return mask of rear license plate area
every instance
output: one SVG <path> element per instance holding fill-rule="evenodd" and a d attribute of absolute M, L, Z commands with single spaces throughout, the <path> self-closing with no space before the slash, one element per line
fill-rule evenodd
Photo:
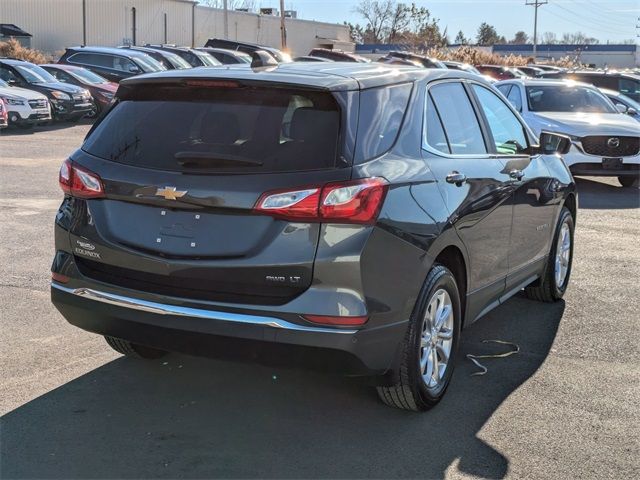
<path fill-rule="evenodd" d="M 603 170 L 615 170 L 623 168 L 623 159 L 621 158 L 608 158 L 606 157 L 602 159 L 602 166 Z"/>

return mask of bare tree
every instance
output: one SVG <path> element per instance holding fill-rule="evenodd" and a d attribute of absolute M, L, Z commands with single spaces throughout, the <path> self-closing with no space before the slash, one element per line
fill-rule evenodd
<path fill-rule="evenodd" d="M 395 3 L 394 0 L 361 0 L 359 4 L 355 7 L 354 11 L 362 16 L 367 21 L 367 30 L 369 30 L 374 43 L 381 43 L 384 39 L 389 22 L 393 16 Z"/>
<path fill-rule="evenodd" d="M 556 33 L 552 32 L 545 32 L 542 36 L 542 43 L 545 44 L 554 44 L 558 43 L 557 37 Z"/>
<path fill-rule="evenodd" d="M 256 7 L 256 0 L 227 0 L 227 8 L 230 10 L 234 10 L 240 8 L 245 8 L 251 11 L 255 11 Z M 221 9 L 224 7 L 224 0 L 198 0 L 198 3 L 204 6 Z"/>

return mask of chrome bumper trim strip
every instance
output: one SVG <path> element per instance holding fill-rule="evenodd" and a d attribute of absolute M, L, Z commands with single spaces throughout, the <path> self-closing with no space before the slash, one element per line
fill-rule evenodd
<path fill-rule="evenodd" d="M 334 329 L 299 325 L 274 317 L 261 316 L 193 308 L 153 302 L 100 291 L 88 288 L 67 288 L 52 281 L 51 287 L 70 294 L 99 302 L 156 314 L 181 316 L 246 324 L 314 333 L 349 334 L 356 334 L 357 330 Z"/>

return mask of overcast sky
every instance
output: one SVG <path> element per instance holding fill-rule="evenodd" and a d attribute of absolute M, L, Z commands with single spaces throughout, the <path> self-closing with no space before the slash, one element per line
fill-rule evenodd
<path fill-rule="evenodd" d="M 571 33 L 580 31 L 601 41 L 619 42 L 628 39 L 634 39 L 638 42 L 636 25 L 640 24 L 640 0 L 549 0 L 548 4 L 539 8 L 538 32 L 552 31 L 559 37 L 566 32 Z M 441 28 L 448 27 L 449 35 L 452 41 L 459 29 L 468 37 L 475 38 L 479 24 L 484 21 L 495 26 L 499 34 L 511 39 L 517 30 L 523 30 L 532 36 L 533 29 L 534 11 L 533 6 L 525 6 L 525 0 L 415 0 L 416 5 L 427 7 L 440 22 Z M 358 4 L 358 0 L 287 0 L 284 4 L 297 10 L 300 18 L 340 23 L 346 21 L 364 23 L 360 16 L 352 11 L 354 6 Z M 268 2 L 263 0 L 259 4 L 266 7 Z M 411 0 L 403 0 L 403 3 L 411 3 Z"/>

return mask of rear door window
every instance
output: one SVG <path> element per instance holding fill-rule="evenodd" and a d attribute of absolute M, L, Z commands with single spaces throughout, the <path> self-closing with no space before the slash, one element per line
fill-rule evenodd
<path fill-rule="evenodd" d="M 92 131 L 83 145 L 83 149 L 92 155 L 119 163 L 161 170 L 232 173 L 261 173 L 328 169 L 336 167 L 341 118 L 338 104 L 330 93 L 305 90 L 273 89 L 225 86 L 220 88 L 172 87 L 142 87 L 122 93 L 122 99 Z"/>
<path fill-rule="evenodd" d="M 457 82 L 448 82 L 432 86 L 429 90 L 439 116 L 442 121 L 449 143 L 449 148 L 452 154 L 469 155 L 486 154 L 487 150 L 479 123 L 469 98 L 462 84 Z"/>
<path fill-rule="evenodd" d="M 363 90 L 360 94 L 360 107 L 358 127 L 358 139 L 356 149 L 356 158 L 357 162 L 363 162 L 381 155 L 390 149 L 394 144 L 402 123 L 412 89 L 412 83 L 395 85 Z"/>
<path fill-rule="evenodd" d="M 427 100 L 427 106 L 425 127 L 426 131 L 426 144 L 440 152 L 448 154 L 451 153 L 442 122 L 436 109 L 431 94 L 428 93 Z"/>
<path fill-rule="evenodd" d="M 69 62 L 74 63 L 96 66 L 99 66 L 109 68 L 113 68 L 113 61 L 111 57 L 107 55 L 98 54 L 90 53 L 78 53 L 73 55 L 68 58 Z"/>

